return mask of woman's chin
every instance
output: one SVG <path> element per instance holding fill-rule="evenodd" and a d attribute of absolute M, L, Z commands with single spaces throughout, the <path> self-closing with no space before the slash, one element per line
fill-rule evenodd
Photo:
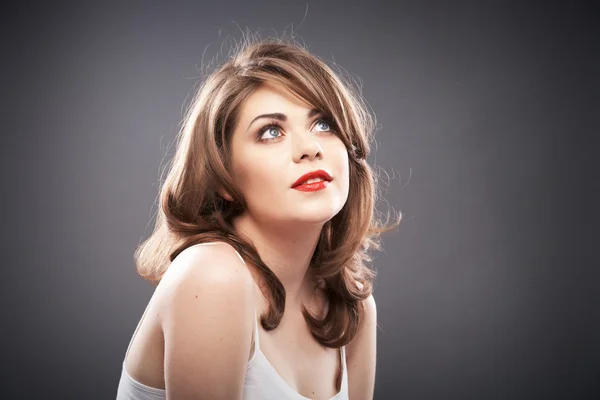
<path fill-rule="evenodd" d="M 322 207 L 318 208 L 308 207 L 300 207 L 294 211 L 292 219 L 300 223 L 315 224 L 321 223 L 323 224 L 332 219 L 341 209 L 336 207 Z"/>

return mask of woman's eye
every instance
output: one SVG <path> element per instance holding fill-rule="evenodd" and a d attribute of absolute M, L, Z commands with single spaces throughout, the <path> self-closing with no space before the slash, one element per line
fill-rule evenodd
<path fill-rule="evenodd" d="M 259 130 L 257 135 L 259 141 L 264 142 L 272 141 L 282 136 L 281 133 L 281 126 L 272 123 L 265 126 Z M 326 120 L 322 119 L 318 120 L 316 125 L 317 129 L 321 132 L 331 132 L 335 130 L 332 123 Z"/>
<path fill-rule="evenodd" d="M 317 126 L 320 126 L 323 130 L 324 131 L 332 131 L 333 129 L 333 128 L 331 123 L 325 120 L 319 120 L 317 124 Z"/>
<path fill-rule="evenodd" d="M 259 140 L 262 141 L 268 141 L 278 137 L 280 132 L 279 129 L 281 128 L 275 125 L 268 125 L 260 130 L 259 133 Z"/>

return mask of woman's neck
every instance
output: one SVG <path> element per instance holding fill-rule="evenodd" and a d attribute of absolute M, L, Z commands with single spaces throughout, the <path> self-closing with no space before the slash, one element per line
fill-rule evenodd
<path fill-rule="evenodd" d="M 246 237 L 256 248 L 260 257 L 275 274 L 282 283 L 286 291 L 286 304 L 300 304 L 307 296 L 311 296 L 314 289 L 314 284 L 309 269 L 310 262 L 317 245 L 323 224 L 292 223 L 288 222 L 279 224 L 273 223 L 266 224 L 257 221 L 248 214 L 244 213 L 234 220 L 234 227 L 237 233 Z"/>

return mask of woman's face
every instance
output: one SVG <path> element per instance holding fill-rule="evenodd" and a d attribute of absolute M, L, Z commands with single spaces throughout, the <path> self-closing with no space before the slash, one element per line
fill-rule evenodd
<path fill-rule="evenodd" d="M 344 144 L 334 131 L 335 127 L 321 116 L 312 112 L 311 106 L 295 97 L 283 86 L 277 83 L 267 82 L 254 92 L 241 104 L 240 113 L 232 138 L 232 172 L 247 203 L 247 211 L 255 220 L 263 222 L 304 222 L 314 224 L 325 223 L 339 212 L 347 200 L 349 188 L 349 167 L 348 154 Z M 304 191 L 291 187 L 304 174 L 318 170 L 325 170 L 332 178 L 322 190 Z M 261 117 L 262 114 L 282 114 L 278 117 Z"/>

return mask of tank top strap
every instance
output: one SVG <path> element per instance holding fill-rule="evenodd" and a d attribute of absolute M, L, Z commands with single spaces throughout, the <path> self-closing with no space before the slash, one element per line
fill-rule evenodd
<path fill-rule="evenodd" d="M 254 312 L 254 330 L 253 337 L 254 349 L 252 358 L 254 358 L 257 351 L 260 351 L 259 330 L 258 326 L 259 322 L 259 315 L 256 307 L 255 305 Z M 244 264 L 245 265 L 247 265 L 245 261 L 238 251 L 232 246 L 233 249 L 240 259 Z"/>
<path fill-rule="evenodd" d="M 146 315 L 150 307 L 152 301 L 152 297 L 148 302 L 140 319 L 135 329 L 133 334 L 130 339 L 126 351 L 124 361 L 126 360 L 132 344 Z"/>
<path fill-rule="evenodd" d="M 259 330 L 258 326 L 259 322 L 259 316 L 255 306 L 255 315 L 254 334 L 254 341 L 255 351 L 258 349 L 260 349 L 259 336 Z"/>
<path fill-rule="evenodd" d="M 253 341 L 254 347 L 252 359 L 255 359 L 257 351 L 260 351 L 259 330 L 259 314 L 255 305 L 254 312 L 254 324 Z M 231 246 L 236 254 L 245 265 L 247 265 L 245 261 L 239 252 L 232 246 Z M 207 243 L 203 243 L 201 244 L 219 243 L 221 242 L 209 242 Z"/>
<path fill-rule="evenodd" d="M 235 252 L 242 262 L 246 265 L 245 261 L 238 251 L 232 246 L 231 246 Z"/>

